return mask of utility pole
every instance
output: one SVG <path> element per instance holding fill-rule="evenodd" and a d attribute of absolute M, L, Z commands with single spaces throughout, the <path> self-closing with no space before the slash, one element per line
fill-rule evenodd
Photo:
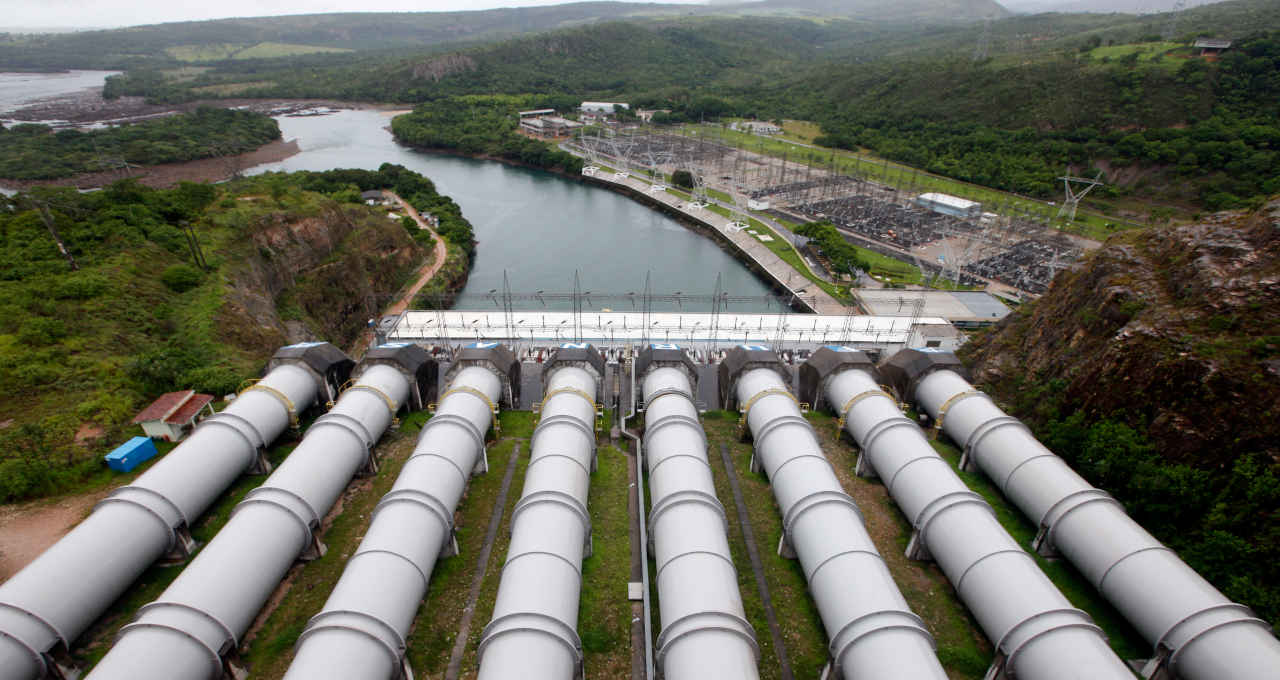
<path fill-rule="evenodd" d="M 57 230 L 55 222 L 48 208 L 48 203 L 42 200 L 35 199 L 27 197 L 36 207 L 44 224 L 54 240 L 60 252 L 67 261 L 70 269 L 77 272 L 79 269 L 78 263 Z"/>

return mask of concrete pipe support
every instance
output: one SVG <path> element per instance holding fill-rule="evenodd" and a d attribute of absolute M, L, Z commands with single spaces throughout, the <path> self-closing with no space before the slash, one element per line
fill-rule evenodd
<path fill-rule="evenodd" d="M 705 435 L 694 403 L 696 372 L 682 350 L 648 349 L 639 361 L 649 367 L 642 380 L 645 408 L 645 449 L 652 502 L 649 521 L 655 559 L 662 631 L 658 640 L 657 662 L 666 680 L 756 680 L 759 651 L 754 632 L 745 615 L 726 531 L 726 514 L 716 495 Z M 653 358 L 659 354 L 677 354 L 675 361 Z"/>
<path fill-rule="evenodd" d="M 590 476 L 595 464 L 595 420 L 604 363 L 592 346 L 563 346 L 544 365 L 542 415 L 531 439 L 531 453 L 521 498 L 512 512 L 510 545 L 501 578 L 492 620 L 484 629 L 478 649 L 480 680 L 509 680 L 513 678 L 537 678 L 541 680 L 568 680 L 582 677 L 582 649 L 577 630 L 582 560 L 591 553 L 590 518 L 587 509 Z"/>
<path fill-rule="evenodd" d="M 988 677 L 1033 680 L 1130 680 L 1134 675 L 1108 645 L 1102 632 L 1086 613 L 1073 607 L 1039 568 L 1035 561 L 999 524 L 991 507 L 961 481 L 947 462 L 934 450 L 918 426 L 902 414 L 895 399 L 885 392 L 872 374 L 874 367 L 862 353 L 848 351 L 843 358 L 860 358 L 837 365 L 821 380 L 826 401 L 841 415 L 845 429 L 862 448 L 859 473 L 878 476 L 915 529 L 907 551 L 912 558 L 932 558 L 942 569 L 996 648 L 996 661 Z M 811 358 L 810 365 L 821 363 L 832 350 L 824 347 Z"/>
<path fill-rule="evenodd" d="M 329 344 L 310 343 L 281 349 L 272 360 L 270 373 L 236 398 L 225 410 L 205 419 L 189 437 L 128 486 L 121 487 L 97 505 L 91 515 L 21 571 L 0 586 L 0 676 L 7 680 L 24 680 L 73 674 L 61 659 L 74 640 L 152 564 L 162 557 L 185 558 L 195 547 L 187 529 L 239 475 L 266 467 L 263 450 L 323 394 L 327 398 L 335 381 L 339 384 L 350 370 L 350 360 Z"/>
<path fill-rule="evenodd" d="M 1063 555 L 1111 602 L 1154 647 L 1154 656 L 1143 673 L 1148 676 L 1194 680 L 1272 680 L 1280 678 L 1280 645 L 1268 626 L 1247 608 L 1228 599 L 1134 521 L 1115 500 L 1080 477 L 1065 462 L 1038 442 L 1024 424 L 1006 414 L 958 373 L 963 370 L 951 356 L 907 350 L 892 360 L 905 365 L 910 358 L 918 367 L 904 388 L 964 451 L 964 465 L 981 468 L 1040 530 L 1035 546 L 1041 553 Z"/>
<path fill-rule="evenodd" d="M 471 476 L 486 470 L 485 437 L 495 417 L 505 381 L 513 376 L 518 386 L 518 363 L 504 346 L 476 344 L 460 353 L 449 373 L 449 385 L 392 488 L 379 502 L 363 539 L 320 612 L 312 618 L 298 640 L 295 657 L 285 675 L 286 680 L 373 680 L 408 679 L 413 677 L 405 659 L 405 641 L 439 558 L 456 554 L 453 517 Z"/>
<path fill-rule="evenodd" d="M 752 347 L 732 349 L 721 368 L 721 390 L 733 390 L 756 442 L 753 466 L 765 470 L 783 517 L 782 553 L 798 558 L 829 637 L 832 663 L 824 677 L 839 677 L 848 680 L 941 680 L 947 677 L 935 655 L 934 642 L 920 618 L 911 611 L 865 529 L 859 509 L 842 488 L 813 431 L 779 372 L 784 368 L 770 350 Z"/>
<path fill-rule="evenodd" d="M 89 680 L 214 680 L 237 675 L 232 663 L 241 638 L 294 562 L 318 557 L 325 551 L 317 536 L 322 520 L 358 472 L 375 470 L 372 450 L 410 394 L 415 377 L 412 371 L 391 365 L 362 363 L 357 369 L 356 382 L 343 392 L 333 408 L 316 420 L 290 457 L 259 487 L 248 494 L 219 533 L 156 601 L 141 608 L 135 621 L 123 628 L 115 645 L 89 675 Z M 425 363 L 426 351 L 413 347 L 420 360 L 417 365 Z"/>

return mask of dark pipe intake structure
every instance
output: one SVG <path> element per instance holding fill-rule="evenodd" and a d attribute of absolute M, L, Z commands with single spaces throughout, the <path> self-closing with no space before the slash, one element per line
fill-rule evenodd
<path fill-rule="evenodd" d="M 271 358 L 266 376 L 239 394 L 226 409 L 204 420 L 183 442 L 132 483 L 117 490 L 100 502 L 84 521 L 0 587 L 0 675 L 5 680 L 32 680 L 73 675 L 62 659 L 71 643 L 152 564 L 163 557 L 176 560 L 188 558 L 195 547 L 188 528 L 237 477 L 248 472 L 269 473 L 264 450 L 316 402 L 331 400 L 352 369 L 352 361 L 328 343 L 305 343 L 282 348 Z"/>
<path fill-rule="evenodd" d="M 991 398 L 966 381 L 963 365 L 952 354 L 925 350 L 903 350 L 880 367 L 906 401 L 918 404 L 963 451 L 962 467 L 981 469 L 1040 530 L 1033 547 L 1044 554 L 1065 557 L 1153 646 L 1155 653 L 1143 671 L 1144 677 L 1195 680 L 1274 680 L 1280 677 L 1280 645 L 1267 624 L 1246 607 L 1227 598 L 1126 514 L 1122 506 L 1103 491 L 1093 487 L 1034 437 L 1028 427 L 999 408 Z"/>

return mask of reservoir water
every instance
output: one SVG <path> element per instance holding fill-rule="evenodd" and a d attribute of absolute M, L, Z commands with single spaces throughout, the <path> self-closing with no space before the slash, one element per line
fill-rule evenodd
<path fill-rule="evenodd" d="M 302 152 L 284 161 L 258 166 L 248 172 L 315 170 L 348 167 L 375 169 L 384 162 L 401 164 L 432 179 L 440 192 L 454 198 L 474 227 L 477 240 L 477 259 L 457 307 L 483 307 L 496 304 L 486 297 L 491 290 L 502 291 L 504 270 L 514 292 L 572 292 L 577 269 L 583 292 L 614 293 L 643 292 L 647 272 L 653 293 L 711 294 L 719 273 L 724 290 L 735 296 L 769 296 L 768 286 L 712 241 L 668 217 L 616 193 L 543 172 L 487 161 L 418 152 L 396 144 L 388 130 L 390 114 L 359 109 L 321 116 L 278 118 L 285 140 L 297 139 Z M 768 303 L 736 303 L 730 311 L 768 311 Z M 591 304 L 626 311 L 631 303 L 596 299 Z M 516 308 L 541 308 L 540 301 L 515 302 Z M 685 311 L 700 311 L 701 307 L 683 303 Z M 655 302 L 654 309 L 667 309 Z"/>
<path fill-rule="evenodd" d="M 456 307 L 485 308 L 497 304 L 488 292 L 503 289 L 504 272 L 514 293 L 572 292 L 576 270 L 582 290 L 596 294 L 586 300 L 585 308 L 631 311 L 643 303 L 604 298 L 603 294 L 643 293 L 647 273 L 653 294 L 710 295 L 720 275 L 723 290 L 732 296 L 763 297 L 771 294 L 767 285 L 712 241 L 666 216 L 621 195 L 557 175 L 493 162 L 419 152 L 397 145 L 388 129 L 392 115 L 376 110 L 345 110 L 327 115 L 277 117 L 285 140 L 296 140 L 302 151 L 289 159 L 251 168 L 248 173 L 343 168 L 375 169 L 385 162 L 401 164 L 432 179 L 441 193 L 453 197 L 473 225 L 478 243 L 476 261 Z M 36 101 L 101 86 L 109 71 L 56 74 L 0 74 L 0 115 Z M 708 311 L 708 304 L 654 302 L 654 311 Z M 732 312 L 768 311 L 777 307 L 763 300 L 756 302 L 735 302 L 726 310 Z M 520 309 L 563 308 L 568 306 L 534 299 L 514 302 Z"/>

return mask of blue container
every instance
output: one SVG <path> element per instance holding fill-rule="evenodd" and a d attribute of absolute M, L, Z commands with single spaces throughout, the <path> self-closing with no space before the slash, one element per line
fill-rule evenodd
<path fill-rule="evenodd" d="M 111 469 L 122 472 L 130 472 L 140 464 L 156 456 L 158 452 L 154 443 L 149 437 L 137 436 L 126 442 L 104 457 Z"/>

